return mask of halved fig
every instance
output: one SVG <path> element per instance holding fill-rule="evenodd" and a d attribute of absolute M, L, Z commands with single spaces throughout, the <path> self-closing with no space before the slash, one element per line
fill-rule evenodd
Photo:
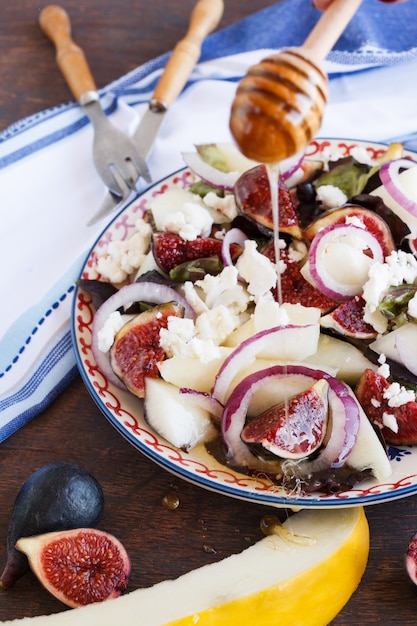
<path fill-rule="evenodd" d="M 260 446 L 270 453 L 281 458 L 296 459 L 305 458 L 320 448 L 323 442 L 327 428 L 329 383 L 324 379 L 320 379 L 309 388 L 288 400 L 270 408 L 260 415 L 251 420 L 242 431 L 241 438 L 246 444 Z"/>
<path fill-rule="evenodd" d="M 363 319 L 365 301 L 360 295 L 355 297 L 341 304 L 331 312 L 321 318 L 320 325 L 324 328 L 331 329 L 344 336 L 360 339 L 372 339 L 376 337 L 377 333 L 374 328 Z"/>
<path fill-rule="evenodd" d="M 405 563 L 406 571 L 411 582 L 415 586 L 417 586 L 417 533 L 411 539 L 407 547 L 405 558 Z"/>
<path fill-rule="evenodd" d="M 364 228 L 377 238 L 383 251 L 384 258 L 390 254 L 395 248 L 395 245 L 389 227 L 382 217 L 378 216 L 374 211 L 355 205 L 347 205 L 340 208 L 329 210 L 322 214 L 318 218 L 311 222 L 309 226 L 304 229 L 304 235 L 306 239 L 312 241 L 315 235 L 322 229 L 335 224 L 353 223 L 363 224 Z"/>
<path fill-rule="evenodd" d="M 114 372 L 134 395 L 143 398 L 145 393 L 145 377 L 159 377 L 158 363 L 166 358 L 165 352 L 159 343 L 159 336 L 161 328 L 167 328 L 169 316 L 184 317 L 184 308 L 176 302 L 169 302 L 154 307 L 136 316 L 122 327 L 116 336 L 110 352 L 110 363 Z"/>
<path fill-rule="evenodd" d="M 360 379 L 355 392 L 358 400 L 367 416 L 373 424 L 379 428 L 386 442 L 395 445 L 417 445 L 417 401 L 407 401 L 397 406 L 390 406 L 389 399 L 393 392 L 390 382 L 377 372 L 367 368 Z M 391 393 L 387 390 L 391 388 Z"/>
<path fill-rule="evenodd" d="M 336 302 L 323 294 L 303 277 L 299 263 L 293 259 L 287 249 L 280 249 L 280 259 L 285 263 L 285 269 L 281 276 L 281 289 L 283 302 L 294 304 L 300 304 L 306 307 L 316 307 L 320 309 L 322 314 L 329 312 L 337 306 Z M 261 252 L 275 264 L 275 254 L 273 241 L 262 248 Z"/>
<path fill-rule="evenodd" d="M 273 221 L 272 206 L 269 179 L 264 165 L 260 165 L 246 172 L 236 181 L 234 189 L 237 206 L 241 214 L 245 215 L 249 220 L 253 220 L 269 234 L 273 231 L 274 226 Z M 302 232 L 297 214 L 294 208 L 289 191 L 284 183 L 279 179 L 279 228 L 280 232 L 287 233 L 298 239 L 302 239 Z"/>
<path fill-rule="evenodd" d="M 157 265 L 167 274 L 176 267 L 182 264 L 199 259 L 211 257 L 217 257 L 221 262 L 222 246 L 222 242 L 220 239 L 199 237 L 191 241 L 183 239 L 179 234 L 168 232 L 159 232 L 153 234 L 151 244 L 154 258 Z M 232 258 L 242 249 L 233 243 L 230 247 Z"/>
<path fill-rule="evenodd" d="M 48 591 L 65 604 L 73 608 L 118 597 L 126 590 L 131 570 L 131 563 L 125 548 L 117 538 L 110 534 L 96 529 L 84 528 L 74 530 L 53 532 L 19 539 L 16 544 L 16 548 L 26 554 L 33 572 Z"/>

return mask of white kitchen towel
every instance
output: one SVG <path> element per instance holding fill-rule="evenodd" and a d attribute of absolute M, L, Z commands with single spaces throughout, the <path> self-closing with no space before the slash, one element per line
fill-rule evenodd
<path fill-rule="evenodd" d="M 77 103 L 70 102 L 17 122 L 0 134 L 0 286 L 2 302 L 0 320 L 0 442 L 48 406 L 76 375 L 70 328 L 71 306 L 76 281 L 87 253 L 114 214 L 91 226 L 86 225 L 105 197 L 106 191 L 94 168 L 92 157 L 92 127 Z M 330 97 L 319 136 L 386 141 L 401 139 L 409 149 L 417 146 L 417 9 L 416 0 L 408 0 L 397 5 L 385 5 L 377 0 L 365 0 L 325 63 L 330 82 Z M 154 182 L 183 166 L 181 152 L 193 149 L 193 144 L 230 140 L 229 113 L 237 82 L 254 62 L 283 47 L 300 45 L 320 15 L 309 0 L 285 0 L 210 36 L 203 46 L 202 56 L 185 89 L 168 113 L 154 145 L 149 164 Z M 111 120 L 123 129 L 132 133 L 142 114 L 169 55 L 164 55 L 129 73 L 100 91 L 101 102 Z"/>

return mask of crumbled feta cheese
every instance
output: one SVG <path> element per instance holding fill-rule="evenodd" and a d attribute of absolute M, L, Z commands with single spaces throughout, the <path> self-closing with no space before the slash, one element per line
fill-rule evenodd
<path fill-rule="evenodd" d="M 396 419 L 394 415 L 386 412 L 383 412 L 382 417 L 382 422 L 384 426 L 388 428 L 392 431 L 396 433 L 398 432 L 398 424 Z"/>
<path fill-rule="evenodd" d="M 390 368 L 388 364 L 386 362 L 386 357 L 384 354 L 380 354 L 378 358 L 378 362 L 380 363 L 380 367 L 378 368 L 377 373 L 387 379 L 390 375 Z"/>
<path fill-rule="evenodd" d="M 125 240 L 115 240 L 108 243 L 102 254 L 97 260 L 97 270 L 102 277 L 113 283 L 122 283 L 128 276 L 139 268 L 144 260 L 149 250 L 151 233 L 151 226 L 141 218 L 136 221 L 135 226 L 136 232 L 133 233 L 131 237 Z"/>
<path fill-rule="evenodd" d="M 123 316 L 120 312 L 116 311 L 111 313 L 101 329 L 97 332 L 98 348 L 99 350 L 105 353 L 109 351 L 114 342 L 115 335 L 116 335 L 126 322 L 126 317 L 128 316 Z"/>
<path fill-rule="evenodd" d="M 234 194 L 226 194 L 223 198 L 218 196 L 215 192 L 210 192 L 204 196 L 203 201 L 207 206 L 214 210 L 229 222 L 230 222 L 237 216 L 238 212 Z"/>
<path fill-rule="evenodd" d="M 333 185 L 322 185 L 317 188 L 316 192 L 317 200 L 321 203 L 323 208 L 326 209 L 338 208 L 346 203 L 348 199 L 345 193 L 339 188 Z"/>
<path fill-rule="evenodd" d="M 164 350 L 168 357 L 178 356 L 196 358 L 202 362 L 206 363 L 220 356 L 220 350 L 211 338 L 206 340 L 196 336 L 196 328 L 193 321 L 187 318 L 177 318 L 173 316 L 168 318 L 168 327 L 160 329 L 160 345 Z"/>
<path fill-rule="evenodd" d="M 239 318 L 235 315 L 225 305 L 220 305 L 202 314 L 197 318 L 195 323 L 196 337 L 206 341 L 213 341 L 214 344 L 219 345 L 226 339 L 228 335 L 239 326 Z"/>
<path fill-rule="evenodd" d="M 375 398 L 371 398 L 370 402 L 374 408 L 380 408 L 381 404 L 381 402 Z"/>
<path fill-rule="evenodd" d="M 360 228 L 365 229 L 366 227 L 362 219 L 359 217 L 355 215 L 350 215 L 352 216 L 347 216 L 345 219 L 345 223 L 348 225 L 352 225 L 357 227 Z"/>
<path fill-rule="evenodd" d="M 275 286 L 277 282 L 277 273 L 274 264 L 264 255 L 258 252 L 255 240 L 245 240 L 244 250 L 238 259 L 236 266 L 240 276 L 248 283 L 248 292 L 254 296 L 255 300 L 267 292 Z"/>
<path fill-rule="evenodd" d="M 213 220 L 208 210 L 196 203 L 186 202 L 180 211 L 169 213 L 163 218 L 163 230 L 173 232 L 178 234 L 184 239 L 190 241 L 195 240 L 198 236 L 209 237 L 213 223 Z"/>
<path fill-rule="evenodd" d="M 197 315 L 199 315 L 204 312 L 208 310 L 208 307 L 200 294 L 200 290 L 190 281 L 186 281 L 183 285 L 184 296 Z"/>
<path fill-rule="evenodd" d="M 363 289 L 363 297 L 365 301 L 364 314 L 364 320 L 372 325 L 378 333 L 383 333 L 387 330 L 388 322 L 386 318 L 378 311 L 378 307 L 384 294 L 389 290 L 390 286 L 398 286 L 404 283 L 413 284 L 417 279 L 417 259 L 413 254 L 404 252 L 403 250 L 394 251 L 386 258 L 384 263 L 376 263 L 372 264 L 369 270 L 368 279 L 365 283 Z"/>
<path fill-rule="evenodd" d="M 275 301 L 271 293 L 269 292 L 258 298 L 253 315 L 255 331 L 258 332 L 279 326 L 289 325 L 290 320 L 287 310 L 280 306 L 278 302 Z"/>
<path fill-rule="evenodd" d="M 350 153 L 353 158 L 360 163 L 372 166 L 375 165 L 375 161 L 372 158 L 369 151 L 365 148 L 356 146 L 352 149 Z"/>
<path fill-rule="evenodd" d="M 221 304 L 227 306 L 233 313 L 237 314 L 245 311 L 250 301 L 249 295 L 244 287 L 238 283 L 238 270 L 233 266 L 226 266 L 221 273 L 216 276 L 208 274 L 202 280 L 196 281 L 195 285 L 202 290 L 204 294 L 205 304 L 209 310 Z"/>
<path fill-rule="evenodd" d="M 194 337 L 194 323 L 192 319 L 188 318 L 181 318 L 174 316 L 169 316 L 167 322 L 167 328 L 160 328 L 160 345 L 169 357 L 181 354 L 185 351 L 186 344 Z"/>
<path fill-rule="evenodd" d="M 305 243 L 301 241 L 295 240 L 288 246 L 288 257 L 290 261 L 298 263 L 306 259 L 308 253 L 308 249 Z"/>
<path fill-rule="evenodd" d="M 400 407 L 408 402 L 412 402 L 416 400 L 416 395 L 414 391 L 410 389 L 407 389 L 396 382 L 394 382 L 385 390 L 383 395 L 384 399 L 388 400 L 388 406 L 393 407 Z"/>

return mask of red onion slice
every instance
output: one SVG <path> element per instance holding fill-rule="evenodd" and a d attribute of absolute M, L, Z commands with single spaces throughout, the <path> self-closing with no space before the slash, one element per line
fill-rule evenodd
<path fill-rule="evenodd" d="M 304 352 L 305 346 L 302 339 L 300 344 L 303 331 L 316 331 L 317 342 L 319 337 L 319 326 L 310 324 L 305 326 L 291 325 L 274 327 L 257 333 L 242 342 L 224 361 L 217 374 L 212 392 L 212 394 L 219 402 L 224 403 L 226 399 L 229 387 L 235 376 L 255 358 L 263 352 L 269 351 L 272 345 L 280 345 L 284 351 L 286 346 L 294 350 L 292 360 L 298 360 L 302 360 L 301 356 L 297 359 L 295 355 L 295 346 L 300 347 Z M 311 354 L 303 353 L 302 357 L 306 358 L 315 352 L 312 349 Z M 283 352 L 281 360 L 284 361 L 289 359 Z M 275 355 L 268 354 L 268 358 L 276 358 Z"/>
<path fill-rule="evenodd" d="M 166 302 L 175 301 L 184 307 L 186 317 L 195 317 L 195 313 L 185 298 L 171 287 L 156 283 L 143 281 L 132 283 L 121 288 L 101 305 L 95 313 L 92 326 L 92 342 L 91 347 L 94 358 L 99 369 L 105 375 L 109 382 L 122 389 L 127 389 L 122 382 L 114 373 L 109 362 L 109 353 L 100 350 L 98 344 L 98 334 L 112 313 L 135 302 L 151 302 L 157 304 L 162 304 Z"/>
<path fill-rule="evenodd" d="M 211 414 L 214 419 L 216 423 L 220 424 L 223 411 L 223 405 L 210 394 L 203 392 L 198 391 L 194 389 L 186 388 L 180 388 L 179 392 L 184 399 L 188 399 L 195 405 L 197 405 L 206 410 Z"/>
<path fill-rule="evenodd" d="M 248 238 L 244 232 L 238 228 L 233 228 L 227 231 L 223 239 L 221 252 L 222 260 L 224 266 L 229 266 L 233 265 L 230 250 L 230 246 L 233 244 L 237 244 L 244 248 L 244 243 Z"/>
<path fill-rule="evenodd" d="M 379 173 L 380 179 L 386 190 L 393 200 L 399 204 L 402 208 L 413 216 L 417 218 L 417 202 L 410 198 L 404 190 L 399 177 L 400 169 L 408 169 L 417 165 L 413 160 L 403 158 L 405 159 L 399 159 L 382 164 Z"/>
<path fill-rule="evenodd" d="M 187 166 L 202 180 L 212 186 L 227 191 L 233 191 L 234 185 L 241 174 L 239 171 L 229 172 L 224 172 L 215 168 L 203 160 L 197 152 L 183 152 L 182 156 Z"/>
<path fill-rule="evenodd" d="M 277 462 L 266 461 L 254 456 L 248 446 L 242 441 L 240 434 L 244 426 L 248 409 L 252 398 L 267 382 L 274 380 L 287 382 L 292 376 L 296 376 L 305 378 L 307 386 L 322 378 L 330 384 L 329 401 L 331 409 L 332 422 L 330 426 L 331 432 L 324 447 L 313 461 L 304 461 L 302 467 L 304 472 L 318 471 L 328 467 L 340 467 L 347 459 L 355 444 L 360 424 L 360 409 L 349 388 L 345 384 L 323 371 L 296 365 L 287 365 L 268 368 L 250 375 L 241 381 L 232 392 L 225 406 L 221 423 L 223 439 L 227 447 L 228 457 L 238 466 L 267 472 L 278 471 Z"/>
<path fill-rule="evenodd" d="M 317 233 L 313 239 L 308 254 L 310 274 L 317 288 L 325 295 L 335 300 L 343 301 L 349 299 L 362 292 L 363 282 L 344 283 L 340 282 L 333 277 L 328 269 L 326 255 L 328 254 L 329 246 L 350 237 L 359 239 L 366 249 L 371 251 L 374 262 L 383 263 L 384 259 L 382 248 L 378 240 L 375 236 L 365 229 L 351 224 L 344 224 L 340 223 L 330 225 L 324 228 Z"/>
<path fill-rule="evenodd" d="M 280 176 L 282 180 L 287 183 L 292 176 L 301 168 L 305 156 L 305 152 L 301 152 L 285 160 L 280 163 Z"/>

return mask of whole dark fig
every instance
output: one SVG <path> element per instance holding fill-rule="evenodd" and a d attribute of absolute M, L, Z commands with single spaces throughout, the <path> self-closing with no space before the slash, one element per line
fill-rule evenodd
<path fill-rule="evenodd" d="M 118 597 L 126 590 L 131 570 L 130 559 L 122 543 L 111 534 L 93 528 L 79 528 L 66 531 L 54 532 L 36 536 L 21 538 L 16 542 L 16 547 L 27 555 L 32 570 L 46 589 L 62 602 L 73 608 Z"/>
<path fill-rule="evenodd" d="M 12 587 L 19 578 L 29 570 L 29 564 L 26 556 L 14 547 L 19 538 L 56 531 L 85 527 L 94 527 L 102 517 L 104 506 L 104 498 L 102 490 L 96 479 L 85 469 L 69 463 L 57 463 L 45 466 L 33 473 L 23 485 L 15 500 L 9 524 L 7 540 L 7 561 L 0 579 L 0 586 L 6 589 Z"/>

